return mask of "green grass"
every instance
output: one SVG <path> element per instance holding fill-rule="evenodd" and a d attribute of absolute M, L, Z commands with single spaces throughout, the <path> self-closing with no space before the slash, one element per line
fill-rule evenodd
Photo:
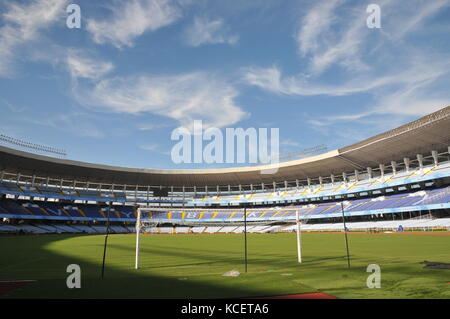
<path fill-rule="evenodd" d="M 134 271 L 134 253 L 135 237 L 131 235 L 109 235 L 105 279 L 100 278 L 104 236 L 49 235 L 37 236 L 0 236 L 1 257 L 0 262 L 0 280 L 37 280 L 32 284 L 1 296 L 0 298 L 228 298 L 265 296 L 312 292 L 322 292 L 341 298 L 450 298 L 450 270 L 426 269 L 420 262 L 425 260 L 450 263 L 450 235 L 380 235 L 350 234 L 351 269 L 347 269 L 344 236 L 340 234 L 303 234 L 303 264 L 296 263 L 296 234 L 248 234 L 248 273 L 244 274 L 243 256 L 243 235 L 142 235 L 141 269 Z M 66 267 L 70 264 L 80 264 L 82 275 L 81 289 L 67 289 L 66 284 Z M 367 274 L 366 269 L 369 264 L 378 264 L 381 268 L 381 289 L 369 289 L 366 285 Z M 238 277 L 222 277 L 223 273 L 235 269 L 243 273 Z"/>

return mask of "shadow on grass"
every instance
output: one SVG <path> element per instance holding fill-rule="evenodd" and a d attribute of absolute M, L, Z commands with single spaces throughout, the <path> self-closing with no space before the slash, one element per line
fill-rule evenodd
<path fill-rule="evenodd" d="M 38 280 L 34 284 L 14 291 L 0 297 L 1 298 L 231 298 L 269 294 L 270 292 L 252 288 L 251 285 L 239 284 L 230 284 L 231 280 L 240 281 L 245 280 L 246 275 L 236 278 L 227 278 L 219 276 L 212 280 L 181 280 L 177 278 L 156 275 L 138 271 L 121 269 L 116 267 L 107 267 L 105 271 L 105 279 L 100 279 L 102 253 L 104 236 L 74 235 L 42 235 L 38 236 L 13 236 L 0 238 L 0 246 L 5 247 L 0 265 L 0 280 L 18 280 L 29 279 Z M 78 237 L 92 239 L 85 242 L 89 245 L 98 257 L 95 261 L 59 254 L 48 246 L 62 240 L 74 239 Z M 176 252 L 159 249 L 151 249 L 145 248 L 142 253 L 155 253 L 165 256 L 182 256 L 198 260 L 197 263 L 166 265 L 165 267 L 193 266 L 214 263 L 222 263 L 236 266 L 242 263 L 242 259 L 237 257 L 231 257 L 218 260 L 210 260 L 204 255 L 197 253 L 193 250 L 188 253 L 181 251 Z M 69 264 L 79 264 L 82 272 L 82 289 L 68 289 L 66 285 L 67 274 L 66 269 Z M 124 245 L 110 244 L 107 250 L 116 249 L 131 251 Z M 267 262 L 266 260 L 253 260 L 252 263 Z M 77 249 L 69 244 L 66 249 Z M 59 249 L 65 249 L 62 245 Z"/>
<path fill-rule="evenodd" d="M 141 247 L 141 251 L 142 255 L 159 256 L 164 261 L 164 257 L 177 257 L 188 258 L 198 260 L 203 260 L 203 262 L 188 264 L 176 263 L 169 265 L 146 266 L 141 262 L 141 269 L 162 268 L 166 268 L 192 265 L 217 264 L 229 265 L 231 267 L 242 267 L 244 264 L 244 252 L 228 251 L 226 252 L 235 255 L 224 259 L 222 254 L 218 255 L 216 250 L 200 249 L 196 249 L 184 247 L 180 250 L 175 248 L 161 247 L 153 245 L 152 248 L 146 247 Z M 259 252 L 256 258 L 250 249 L 247 263 L 250 266 L 261 266 L 283 268 L 288 268 L 298 266 L 295 256 L 288 258 L 284 257 L 285 260 L 278 258 L 273 258 L 278 255 L 270 254 L 263 254 Z M 306 266 L 312 266 L 321 267 L 321 263 L 325 267 L 329 269 L 331 265 L 325 262 L 332 261 L 342 263 L 342 268 L 337 265 L 337 269 L 347 269 L 347 255 L 334 255 L 336 256 L 318 257 L 314 257 L 308 256 L 308 258 L 304 259 L 302 264 Z M 117 249 L 129 251 L 129 249 L 126 245 L 114 244 L 109 245 Z M 212 257 L 217 255 L 217 259 Z M 352 260 L 352 255 L 349 256 Z"/>

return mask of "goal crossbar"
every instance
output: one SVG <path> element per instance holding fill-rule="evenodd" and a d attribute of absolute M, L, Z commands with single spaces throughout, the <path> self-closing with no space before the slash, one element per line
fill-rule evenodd
<path fill-rule="evenodd" d="M 142 212 L 169 212 L 167 211 L 176 212 L 188 212 L 199 211 L 204 212 L 208 211 L 213 212 L 233 212 L 240 211 L 244 212 L 246 210 L 243 208 L 229 208 L 223 209 L 219 208 L 215 209 L 211 208 L 185 208 L 151 207 L 140 207 L 137 209 L 136 232 L 136 241 L 135 264 L 135 269 L 139 269 L 139 260 L 140 240 L 141 226 L 142 222 L 153 222 L 149 219 L 142 219 Z M 297 227 L 296 226 L 297 238 L 297 248 L 298 262 L 301 263 L 301 222 L 298 211 L 301 207 L 288 207 L 284 208 L 276 207 L 272 210 L 296 211 L 296 220 L 295 220 Z M 247 214 L 256 209 L 246 209 Z"/>

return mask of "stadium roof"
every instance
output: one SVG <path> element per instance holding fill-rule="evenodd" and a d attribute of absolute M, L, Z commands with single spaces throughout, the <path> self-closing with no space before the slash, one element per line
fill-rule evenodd
<path fill-rule="evenodd" d="M 345 172 L 352 172 L 356 169 L 361 170 L 381 164 L 389 164 L 392 160 L 400 161 L 405 157 L 415 158 L 417 154 L 429 154 L 432 150 L 447 151 L 450 144 L 450 106 L 407 124 L 352 145 L 315 156 L 279 163 L 277 172 L 273 174 L 261 174 L 261 170 L 267 170 L 272 166 L 253 166 L 217 169 L 177 170 L 164 170 L 118 167 L 55 158 L 29 153 L 0 146 L 0 170 L 8 173 L 51 178 L 103 184 L 175 187 L 181 187 L 227 185 L 243 185 L 289 181 L 297 179 L 301 180 Z"/>

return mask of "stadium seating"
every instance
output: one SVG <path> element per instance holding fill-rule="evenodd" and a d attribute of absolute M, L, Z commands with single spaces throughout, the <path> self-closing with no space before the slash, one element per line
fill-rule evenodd
<path fill-rule="evenodd" d="M 410 183 L 416 181 L 432 180 L 434 176 L 450 175 L 450 162 L 445 162 L 437 166 L 431 165 L 408 171 L 401 171 L 384 175 L 383 177 L 379 177 L 369 179 L 346 181 L 318 185 L 304 186 L 275 190 L 269 190 L 243 194 L 233 194 L 217 196 L 217 194 L 212 194 L 198 198 L 194 198 L 187 204 L 192 205 L 221 204 L 225 205 L 246 202 L 264 203 L 267 202 L 281 202 L 286 200 L 310 198 L 321 198 L 325 196 L 331 196 L 359 192 L 364 191 L 368 191 Z"/>
<path fill-rule="evenodd" d="M 401 220 L 382 220 L 355 222 L 346 222 L 347 230 L 354 231 L 366 231 L 370 230 L 389 231 L 397 231 L 400 225 L 406 230 L 417 230 L 450 229 L 450 218 L 431 218 L 416 218 Z M 40 222 L 31 224 L 25 223 L 14 225 L 0 224 L 0 233 L 17 233 L 21 231 L 25 233 L 38 234 L 61 233 L 71 233 L 102 234 L 106 233 L 106 226 L 102 225 L 64 224 L 47 224 Z M 239 234 L 244 232 L 244 226 L 199 226 L 189 227 L 185 226 L 173 227 L 149 227 L 142 231 L 146 233 L 163 234 L 184 234 L 191 233 L 198 234 L 203 233 L 207 234 L 218 233 L 234 233 Z M 289 225 L 247 225 L 247 233 L 295 232 L 297 225 Z M 302 223 L 301 228 L 302 231 L 343 231 L 343 222 L 337 222 L 335 223 Z M 110 225 L 110 233 L 123 234 L 130 233 L 134 233 L 134 227 L 119 225 Z"/>
<path fill-rule="evenodd" d="M 419 210 L 425 210 L 436 205 L 444 205 L 443 208 L 449 206 L 450 200 L 450 187 L 429 190 L 423 190 L 415 192 L 349 200 L 344 202 L 344 210 L 347 215 L 365 215 L 394 213 L 406 209 L 410 211 Z M 25 219 L 37 218 L 59 220 L 107 220 L 109 207 L 105 205 L 91 204 L 68 204 L 56 202 L 3 199 L 0 202 L 0 217 L 20 216 Z M 337 217 L 341 212 L 341 202 L 325 202 L 321 203 L 276 208 L 272 207 L 247 209 L 247 220 L 274 220 L 281 219 L 290 220 L 295 219 L 296 210 L 303 219 Z M 242 209 L 216 210 L 192 211 L 187 213 L 181 209 L 172 209 L 162 212 L 151 213 L 154 220 L 180 221 L 209 221 L 230 221 L 243 219 Z M 109 218 L 114 221 L 131 221 L 135 220 L 134 206 L 119 205 L 112 208 Z"/>
<path fill-rule="evenodd" d="M 270 189 L 239 193 L 235 191 L 229 193 L 225 192 L 202 194 L 187 193 L 182 195 L 187 206 L 201 206 L 213 204 L 224 205 L 233 205 L 246 202 L 259 203 L 279 203 L 292 200 L 319 199 L 329 196 L 370 191 L 412 183 L 428 181 L 450 175 L 450 162 L 446 161 L 435 165 L 429 165 L 408 170 L 399 171 L 379 176 L 357 180 L 353 177 L 347 180 L 332 183 L 316 184 L 308 186 L 290 187 L 274 189 Z M 43 198 L 53 198 L 69 200 L 92 201 L 103 203 L 112 201 L 124 203 L 129 202 L 143 202 L 180 203 L 184 200 L 177 198 L 161 198 L 149 197 L 145 193 L 93 189 L 79 188 L 63 186 L 59 187 L 50 185 L 20 183 L 9 181 L 1 181 L 0 186 L 0 194 L 7 194 L 29 196 Z M 181 196 L 179 193 L 174 195 Z"/>

